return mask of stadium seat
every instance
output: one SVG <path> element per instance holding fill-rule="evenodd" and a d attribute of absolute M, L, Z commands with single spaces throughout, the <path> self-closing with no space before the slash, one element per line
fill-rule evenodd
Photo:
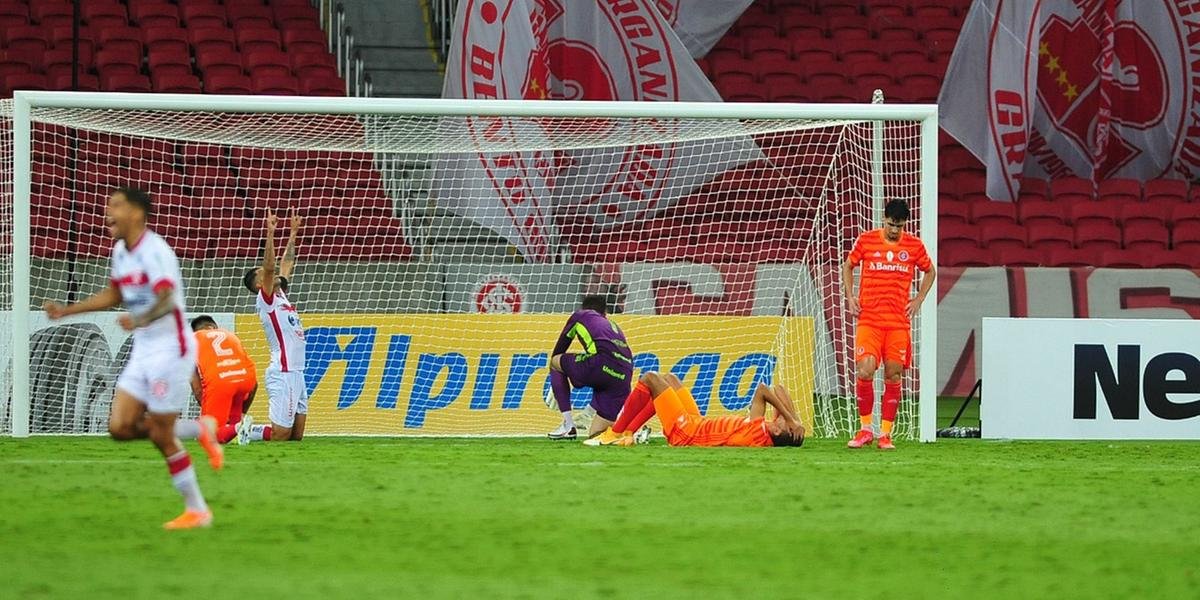
<path fill-rule="evenodd" d="M 42 56 L 42 67 L 48 79 L 52 80 L 58 76 L 71 74 L 74 63 L 73 52 L 69 49 L 52 49 L 45 52 Z M 81 45 L 79 59 L 79 71 L 85 74 L 91 67 L 95 58 L 88 52 L 84 52 L 84 47 Z"/>
<path fill-rule="evenodd" d="M 821 16 L 804 13 L 798 14 L 784 14 L 781 20 L 781 29 L 784 37 L 799 42 L 803 40 L 819 40 L 825 38 L 826 30 L 826 23 Z"/>
<path fill-rule="evenodd" d="M 908 2 L 904 0 L 864 0 L 863 5 L 864 12 L 870 16 L 905 17 L 908 13 Z"/>
<path fill-rule="evenodd" d="M 794 59 L 807 67 L 814 63 L 831 63 L 838 62 L 838 53 L 836 44 L 823 39 L 800 39 L 793 42 L 792 50 Z"/>
<path fill-rule="evenodd" d="M 1170 251 L 1155 253 L 1149 257 L 1153 268 L 1190 269 L 1200 268 L 1200 253 L 1171 250 Z"/>
<path fill-rule="evenodd" d="M 839 58 L 842 62 L 851 63 L 864 62 L 883 63 L 885 60 L 885 55 L 881 49 L 871 46 L 864 46 L 859 40 L 844 42 L 838 42 L 836 45 Z"/>
<path fill-rule="evenodd" d="M 241 54 L 231 50 L 210 50 L 198 51 L 196 57 L 196 65 L 206 78 L 219 75 L 239 75 L 243 73 Z"/>
<path fill-rule="evenodd" d="M 828 91 L 828 88 L 845 86 L 848 82 L 846 66 L 839 62 L 814 62 L 806 65 L 806 80 L 809 85 L 818 88 L 826 88 L 823 90 L 819 89 L 815 92 Z"/>
<path fill-rule="evenodd" d="M 253 78 L 268 76 L 289 76 L 292 72 L 289 55 L 279 50 L 259 50 L 257 51 L 243 53 L 244 67 L 246 72 Z"/>
<path fill-rule="evenodd" d="M 1016 205 L 1009 202 L 984 200 L 971 202 L 971 221 L 982 228 L 989 227 L 993 225 L 1007 225 L 1016 224 Z"/>
<path fill-rule="evenodd" d="M 155 74 L 153 77 L 153 91 L 161 93 L 201 93 L 202 89 L 200 80 L 193 75 L 189 74 L 168 73 L 166 74 Z"/>
<path fill-rule="evenodd" d="M 728 83 L 721 82 L 718 88 L 722 96 L 726 101 L 735 102 L 764 102 L 768 97 L 768 91 L 764 85 L 755 82 L 743 83 Z"/>
<path fill-rule="evenodd" d="M 940 88 L 942 78 L 942 74 L 938 71 L 938 67 L 932 63 L 924 62 L 916 62 L 912 63 L 905 63 L 903 72 L 897 74 L 896 78 L 898 82 L 907 87 L 921 84 L 939 86 Z"/>
<path fill-rule="evenodd" d="M 924 44 L 913 39 L 905 39 L 903 40 L 890 40 L 883 49 L 888 62 L 897 65 L 897 69 L 909 69 L 908 63 L 922 64 L 929 62 L 929 54 Z"/>
<path fill-rule="evenodd" d="M 84 2 L 81 11 L 83 22 L 96 31 L 111 27 L 124 27 L 129 23 L 125 5 L 119 3 L 115 2 Z"/>
<path fill-rule="evenodd" d="M 1042 201 L 1050 200 L 1052 197 L 1047 182 L 1043 180 L 1034 178 L 1022 179 L 1020 183 L 1020 190 L 1017 202 Z"/>
<path fill-rule="evenodd" d="M 1046 253 L 1036 249 L 1022 247 L 1006 246 L 1002 246 L 992 250 L 992 263 L 999 266 L 1024 267 L 1041 267 L 1046 261 Z"/>
<path fill-rule="evenodd" d="M 1081 225 L 1093 223 L 1116 224 L 1120 206 L 1112 202 L 1104 202 L 1088 200 L 1070 202 L 1069 212 L 1071 221 L 1077 228 Z"/>
<path fill-rule="evenodd" d="M 72 88 L 72 75 L 69 73 L 56 75 L 48 78 L 48 89 L 56 91 L 70 91 L 74 89 L 78 91 L 100 91 L 99 80 L 97 76 L 84 73 L 79 74 L 77 78 L 78 88 Z"/>
<path fill-rule="evenodd" d="M 1172 232 L 1172 247 L 1175 251 L 1184 252 L 1190 252 L 1200 256 L 1200 221 L 1190 221 L 1174 225 Z"/>
<path fill-rule="evenodd" d="M 145 76 L 138 73 L 131 74 L 123 73 L 117 73 L 110 75 L 101 74 L 101 84 L 105 91 L 126 92 L 147 92 L 151 91 L 151 85 L 149 79 Z"/>
<path fill-rule="evenodd" d="M 754 60 L 781 59 L 791 59 L 791 44 L 788 40 L 775 37 L 757 37 L 745 40 L 745 50 L 747 58 Z"/>
<path fill-rule="evenodd" d="M 103 84 L 105 74 L 123 73 L 134 74 L 141 72 L 141 54 L 131 51 L 126 47 L 116 49 L 102 50 L 96 53 L 95 64 L 97 71 L 101 78 Z"/>
<path fill-rule="evenodd" d="M 714 82 L 722 81 L 729 83 L 749 83 L 757 80 L 755 61 L 739 57 L 735 58 L 729 57 L 713 61 L 712 70 Z"/>
<path fill-rule="evenodd" d="M 1045 255 L 1045 261 L 1044 265 L 1048 267 L 1085 267 L 1094 266 L 1097 256 L 1095 251 L 1070 248 L 1051 248 Z"/>
<path fill-rule="evenodd" d="M 773 81 L 769 83 L 764 83 L 767 87 L 770 93 L 769 100 L 773 102 L 789 102 L 800 103 L 812 101 L 809 84 L 795 82 Z"/>
<path fill-rule="evenodd" d="M 1042 200 L 1040 201 L 1022 201 L 1017 204 L 1019 222 L 1026 227 L 1040 223 L 1066 224 L 1068 220 L 1063 205 L 1055 202 Z"/>
<path fill-rule="evenodd" d="M 73 22 L 73 8 L 70 3 L 46 2 L 36 2 L 31 4 L 31 10 L 32 22 L 44 27 L 48 27 L 71 26 Z"/>
<path fill-rule="evenodd" d="M 32 26 L 17 26 L 0 29 L 0 40 L 6 49 L 11 50 L 33 52 L 43 52 L 50 45 L 45 32 L 42 27 Z"/>
<path fill-rule="evenodd" d="M 888 65 L 882 61 L 864 60 L 859 62 L 855 62 L 850 65 L 851 76 L 855 84 L 873 89 L 878 88 L 885 89 L 893 83 L 893 79 L 889 71 Z"/>
<path fill-rule="evenodd" d="M 939 219 L 944 218 L 966 224 L 970 222 L 970 213 L 971 203 L 955 200 L 951 201 L 939 202 L 938 211 L 938 215 Z"/>
<path fill-rule="evenodd" d="M 858 18 L 862 13 L 859 1 L 854 0 L 823 0 L 819 3 L 821 14 L 832 18 L 845 17 Z"/>
<path fill-rule="evenodd" d="M 1075 225 L 1075 246 L 1082 250 L 1101 251 L 1111 249 L 1121 249 L 1121 230 L 1115 224 L 1096 221 Z"/>
<path fill-rule="evenodd" d="M 68 25 L 51 27 L 49 37 L 50 44 L 56 49 L 61 49 L 70 50 L 74 44 L 74 31 L 72 27 Z M 96 45 L 90 29 L 86 28 L 81 28 L 79 32 L 78 46 L 81 52 L 87 52 L 89 56 L 93 55 Z"/>
<path fill-rule="evenodd" d="M 205 93 L 226 94 L 239 94 L 244 95 L 252 93 L 253 86 L 249 78 L 241 74 L 227 73 L 220 73 L 211 75 L 205 75 L 204 86 Z"/>
<path fill-rule="evenodd" d="M 272 29 L 259 28 L 257 29 L 241 29 L 235 31 L 235 35 L 239 49 L 243 52 L 253 52 L 261 50 L 281 50 L 281 40 L 278 30 Z"/>
<path fill-rule="evenodd" d="M 328 53 L 329 49 L 325 34 L 319 30 L 307 29 L 283 30 L 283 37 L 284 47 L 289 54 L 296 53 Z"/>
<path fill-rule="evenodd" d="M 1147 252 L 1135 250 L 1105 250 L 1099 254 L 1097 266 L 1105 268 L 1121 268 L 1130 269 L 1153 268 L 1153 261 Z"/>
<path fill-rule="evenodd" d="M 1046 250 L 1058 248 L 1074 248 L 1074 229 L 1067 225 L 1052 223 L 1036 223 L 1027 226 L 1027 239 L 1030 247 Z"/>
<path fill-rule="evenodd" d="M 1156 222 L 1137 222 L 1125 224 L 1122 229 L 1124 248 L 1131 250 L 1160 251 L 1166 250 L 1170 244 L 1169 232 L 1165 224 Z"/>
<path fill-rule="evenodd" d="M 1144 195 L 1146 202 L 1155 203 L 1178 203 L 1186 201 L 1188 192 L 1188 184 L 1185 180 L 1167 179 L 1154 179 L 1144 182 Z"/>
<path fill-rule="evenodd" d="M 295 77 L 288 75 L 283 76 L 270 76 L 252 79 L 252 89 L 255 94 L 282 95 L 299 95 L 299 82 Z"/>
<path fill-rule="evenodd" d="M 272 8 L 276 25 L 285 32 L 295 30 L 313 30 L 320 31 L 319 16 L 317 10 L 306 2 L 300 4 L 284 5 L 274 2 Z"/>
<path fill-rule="evenodd" d="M 1014 223 L 997 223 L 979 227 L 981 247 L 993 250 L 997 248 L 1023 248 L 1027 246 L 1026 237 L 1026 229 Z"/>
<path fill-rule="evenodd" d="M 182 52 L 186 53 L 190 51 L 186 30 L 176 27 L 148 27 L 143 30 L 143 37 L 147 51 L 152 53 L 158 51 Z"/>
<path fill-rule="evenodd" d="M 10 97 L 15 90 L 46 90 L 48 86 L 45 76 L 39 73 L 14 73 L 0 77 L 0 93 L 4 97 Z"/>
<path fill-rule="evenodd" d="M 191 4 L 182 6 L 183 20 L 189 30 L 215 28 L 223 29 L 227 27 L 227 21 L 224 7 L 219 5 L 195 4 Z"/>
<path fill-rule="evenodd" d="M 98 30 L 97 41 L 101 50 L 125 50 L 140 56 L 143 50 L 142 33 L 140 29 L 133 27 L 108 27 Z"/>
<path fill-rule="evenodd" d="M 179 12 L 177 6 L 164 3 L 145 3 L 129 7 L 134 23 L 140 28 L 144 29 L 154 27 L 178 27 L 180 23 Z"/>
<path fill-rule="evenodd" d="M 1131 202 L 1136 201 L 1141 201 L 1142 197 L 1142 187 L 1139 181 L 1131 179 L 1112 178 L 1099 182 L 1097 194 L 1099 199 L 1103 201 Z"/>
<path fill-rule="evenodd" d="M 13 2 L 2 2 L 0 5 L 0 28 L 4 28 L 24 26 L 29 24 L 29 8 L 27 5 Z"/>
<path fill-rule="evenodd" d="M 1119 205 L 1119 220 L 1122 225 L 1127 225 L 1144 222 L 1159 224 L 1166 224 L 1169 220 L 1171 209 L 1171 204 L 1162 202 L 1126 202 Z"/>
<path fill-rule="evenodd" d="M 345 84 L 341 78 L 334 76 L 319 76 L 302 79 L 300 82 L 301 87 L 300 90 L 302 94 L 310 96 L 345 96 Z"/>
<path fill-rule="evenodd" d="M 994 260 L 992 251 L 974 247 L 960 247 L 962 248 L 947 249 L 943 252 L 938 253 L 939 263 L 944 266 L 957 267 L 983 267 L 992 266 Z"/>
<path fill-rule="evenodd" d="M 973 246 L 978 246 L 980 238 L 979 227 L 970 224 L 956 225 L 948 222 L 948 228 L 939 230 L 939 243 L 948 243 L 957 241 L 962 242 L 966 242 Z"/>
<path fill-rule="evenodd" d="M 293 73 L 302 79 L 317 76 L 337 76 L 336 64 L 334 56 L 326 51 L 322 53 L 289 53 Z"/>
<path fill-rule="evenodd" d="M 1060 202 L 1073 202 L 1081 200 L 1094 200 L 1095 198 L 1093 185 L 1091 181 L 1085 179 L 1073 177 L 1067 177 L 1054 180 L 1050 182 L 1050 189 L 1054 200 Z"/>
<path fill-rule="evenodd" d="M 754 62 L 755 74 L 758 80 L 769 86 L 800 84 L 803 80 L 804 74 L 801 63 L 790 60 L 765 60 Z"/>
<path fill-rule="evenodd" d="M 235 52 L 237 48 L 234 34 L 232 30 L 224 28 L 201 28 L 197 29 L 188 29 L 189 40 L 198 58 L 202 52 L 222 51 Z"/>
<path fill-rule="evenodd" d="M 167 50 L 151 51 L 148 56 L 147 64 L 152 77 L 164 75 L 191 75 L 193 71 L 191 56 L 187 51 L 176 50 Z"/>
<path fill-rule="evenodd" d="M 1200 223 L 1200 203 L 1189 202 L 1177 204 L 1172 207 L 1170 221 L 1173 227 L 1177 227 L 1182 224 L 1191 222 Z"/>
<path fill-rule="evenodd" d="M 229 22 L 235 29 L 244 28 L 274 27 L 274 18 L 270 8 L 260 3 L 256 4 L 232 4 L 226 3 L 226 11 Z"/>

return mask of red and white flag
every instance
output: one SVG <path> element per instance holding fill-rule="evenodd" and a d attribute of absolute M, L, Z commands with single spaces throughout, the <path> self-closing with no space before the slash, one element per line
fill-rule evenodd
<path fill-rule="evenodd" d="M 694 58 L 703 58 L 754 0 L 656 0 L 654 4 Z"/>
<path fill-rule="evenodd" d="M 1200 175 L 1200 112 L 1190 109 L 1200 96 L 1200 39 L 1188 32 L 1200 30 L 1200 7 L 1170 0 L 976 0 L 965 22 L 939 97 L 941 125 L 987 166 L 987 193 L 993 200 L 1016 200 L 1022 177 L 1053 178 L 1073 176 L 1098 180 L 1114 177 L 1145 179 L 1164 177 L 1194 178 Z M 988 118 L 978 118 L 982 108 Z"/>
<path fill-rule="evenodd" d="M 497 232 L 519 248 L 529 262 L 546 261 L 554 251 L 553 214 L 557 210 L 589 218 L 602 227 L 654 213 L 730 168 L 762 156 L 750 137 L 734 135 L 716 141 L 653 143 L 671 137 L 678 122 L 597 119 L 570 122 L 531 119 L 477 118 L 443 125 L 445 135 L 468 135 L 479 152 L 438 160 L 435 193 L 438 203 Z M 458 7 L 455 36 L 449 53 L 443 97 L 578 100 L 683 101 L 718 102 L 722 100 L 653 0 L 463 0 Z"/>

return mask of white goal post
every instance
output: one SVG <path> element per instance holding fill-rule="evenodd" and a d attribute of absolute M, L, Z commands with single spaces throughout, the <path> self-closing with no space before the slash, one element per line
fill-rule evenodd
<path fill-rule="evenodd" d="M 298 206 L 304 217 L 294 298 L 321 358 L 306 374 L 326 405 L 308 427 L 327 434 L 530 435 L 554 420 L 541 404 L 544 360 L 565 317 L 585 293 L 602 293 L 618 309 L 613 319 L 627 331 L 640 368 L 651 365 L 706 381 L 713 411 L 740 409 L 753 382 L 776 379 L 800 391 L 816 436 L 844 436 L 855 429 L 848 321 L 834 272 L 857 231 L 876 226 L 880 196 L 906 198 L 914 208 L 913 228 L 937 261 L 937 110 L 935 105 L 591 102 L 292 97 L 48 92 L 15 92 L 0 154 L 12 158 L 0 183 L 13 186 L 0 213 L 0 227 L 11 230 L 10 296 L 3 306 L 11 338 L 5 362 L 8 403 L 0 401 L 0 434 L 99 432 L 96 423 L 105 419 L 112 376 L 66 366 L 85 360 L 64 350 L 34 367 L 61 379 L 52 408 L 41 407 L 30 358 L 63 340 L 92 344 L 107 362 L 121 343 L 71 335 L 54 342 L 43 335 L 42 295 L 88 295 L 106 281 L 99 240 L 102 190 L 126 176 L 161 200 L 166 238 L 183 258 L 190 316 L 209 311 L 240 334 L 257 361 L 265 353 L 249 297 L 239 295 L 237 277 L 257 259 L 262 215 Z M 898 436 L 934 442 L 936 423 L 936 298 L 928 299 L 914 324 L 915 368 L 908 376 Z M 515 158 L 526 176 L 517 195 L 497 173 Z M 617 192 L 634 180 L 652 191 Z M 544 247 L 529 241 L 535 219 Z"/>

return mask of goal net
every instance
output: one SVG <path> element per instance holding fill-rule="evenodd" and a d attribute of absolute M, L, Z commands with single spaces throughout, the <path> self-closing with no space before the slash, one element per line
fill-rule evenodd
<path fill-rule="evenodd" d="M 857 234 L 878 225 L 885 199 L 907 199 L 914 213 L 909 227 L 933 249 L 935 124 L 932 107 L 508 102 L 29 93 L 3 105 L 0 297 L 5 337 L 0 433 L 104 433 L 116 379 L 129 354 L 130 342 L 112 312 L 49 322 L 40 308 L 44 300 L 78 301 L 107 285 L 111 240 L 103 218 L 108 195 L 118 185 L 149 190 L 155 205 L 148 224 L 172 245 L 183 267 L 189 318 L 206 313 L 240 337 L 262 374 L 269 356 L 252 294 L 241 285 L 242 274 L 261 262 L 266 214 L 280 215 L 279 251 L 289 236 L 288 214 L 300 214 L 296 267 L 288 292 L 306 329 L 309 433 L 347 435 L 539 435 L 557 425 L 557 413 L 547 408 L 547 360 L 565 320 L 584 295 L 603 294 L 630 342 L 637 369 L 676 373 L 691 389 L 707 415 L 744 412 L 758 382 L 785 384 L 814 436 L 845 436 L 859 427 L 853 394 L 852 321 L 845 312 L 838 271 Z M 933 301 L 914 322 L 915 366 L 907 375 L 895 436 L 917 438 L 919 406 L 933 406 Z M 587 389 L 573 392 L 573 405 L 582 411 L 591 397 Z M 266 420 L 264 391 L 251 413 Z"/>

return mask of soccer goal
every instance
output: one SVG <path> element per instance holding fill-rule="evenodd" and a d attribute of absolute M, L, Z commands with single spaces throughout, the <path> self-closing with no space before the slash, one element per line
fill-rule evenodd
<path fill-rule="evenodd" d="M 111 244 L 103 218 L 108 195 L 119 184 L 145 188 L 155 202 L 149 224 L 172 244 L 183 265 L 189 317 L 207 313 L 241 338 L 262 372 L 267 363 L 266 341 L 241 275 L 260 261 L 267 212 L 280 214 L 279 245 L 289 238 L 289 213 L 298 212 L 297 266 L 288 290 L 306 329 L 309 433 L 342 435 L 540 435 L 558 423 L 543 401 L 548 392 L 546 361 L 566 317 L 585 295 L 603 295 L 630 341 L 637 368 L 676 373 L 710 414 L 743 412 L 758 382 L 785 383 L 814 436 L 845 436 L 859 427 L 853 394 L 852 330 L 838 281 L 840 264 L 859 232 L 878 226 L 884 201 L 901 197 L 913 208 L 910 226 L 936 257 L 936 108 L 922 105 L 832 105 L 488 101 L 21 92 L 1 106 L 0 319 L 12 341 L 0 345 L 0 434 L 104 433 L 114 385 L 130 347 L 112 312 L 50 323 L 40 309 L 44 300 L 77 301 L 106 285 Z M 930 297 L 914 322 L 915 364 L 906 377 L 896 437 L 933 441 L 936 410 L 936 303 Z M 265 393 L 250 412 L 265 419 Z M 574 404 L 587 406 L 587 390 L 576 390 Z"/>

